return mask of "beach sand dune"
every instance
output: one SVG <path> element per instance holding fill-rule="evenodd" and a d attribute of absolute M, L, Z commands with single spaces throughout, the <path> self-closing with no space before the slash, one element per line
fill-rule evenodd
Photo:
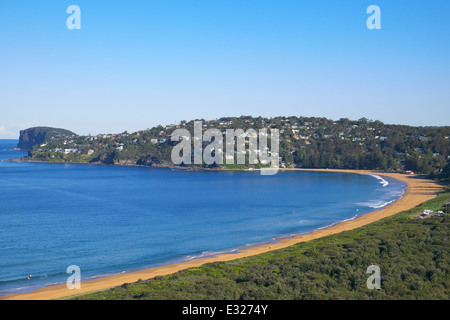
<path fill-rule="evenodd" d="M 309 234 L 295 236 L 291 238 L 283 239 L 275 243 L 261 245 L 242 250 L 236 253 L 228 254 L 220 254 L 216 256 L 205 258 L 201 258 L 183 262 L 132 272 L 119 274 L 81 283 L 81 289 L 75 289 L 69 290 L 66 285 L 48 286 L 32 292 L 1 297 L 0 300 L 39 300 L 56 299 L 79 294 L 106 289 L 124 284 L 152 278 L 156 276 L 161 276 L 174 273 L 187 268 L 198 267 L 206 263 L 221 261 L 227 261 L 259 254 L 269 251 L 287 247 L 297 243 L 319 238 L 325 236 L 360 227 L 383 218 L 390 216 L 402 211 L 410 209 L 423 203 L 437 196 L 437 192 L 443 187 L 429 180 L 423 179 L 417 176 L 394 173 L 384 173 L 375 171 L 318 169 L 282 169 L 286 170 L 313 171 L 336 172 L 342 172 L 362 174 L 373 174 L 383 177 L 383 176 L 390 177 L 403 181 L 407 183 L 407 189 L 403 197 L 382 209 L 376 210 L 351 220 L 345 221 L 325 229 L 315 231 Z"/>

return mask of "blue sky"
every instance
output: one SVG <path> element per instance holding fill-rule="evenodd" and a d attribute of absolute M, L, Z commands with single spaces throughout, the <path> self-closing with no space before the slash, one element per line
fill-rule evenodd
<path fill-rule="evenodd" d="M 143 1 L 68 0 L 38 1 L 0 0 L 0 138 L 16 138 L 20 129 L 41 125 L 65 128 L 80 134 L 112 133 L 145 129 L 158 125 L 199 118 L 212 119 L 224 116 L 259 115 L 268 117 L 296 115 L 358 119 L 362 117 L 394 124 L 423 125 L 450 125 L 450 1 L 317 0 L 153 0 Z M 81 30 L 69 30 L 66 25 L 67 7 L 74 4 L 81 8 Z M 381 30 L 371 30 L 366 27 L 367 7 L 374 4 L 381 8 Z"/>

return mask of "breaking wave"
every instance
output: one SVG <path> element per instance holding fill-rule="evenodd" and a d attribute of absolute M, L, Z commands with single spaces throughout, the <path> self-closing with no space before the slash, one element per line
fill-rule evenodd
<path fill-rule="evenodd" d="M 369 175 L 371 176 L 379 180 L 380 180 L 380 185 L 381 183 L 383 187 L 387 187 L 385 186 L 389 185 L 389 182 L 384 179 L 381 177 L 377 175 L 371 174 Z"/>
<path fill-rule="evenodd" d="M 377 209 L 383 208 L 384 207 L 396 201 L 398 199 L 394 199 L 386 202 L 382 200 L 373 200 L 366 202 L 362 203 L 358 203 L 358 205 L 372 208 Z"/>

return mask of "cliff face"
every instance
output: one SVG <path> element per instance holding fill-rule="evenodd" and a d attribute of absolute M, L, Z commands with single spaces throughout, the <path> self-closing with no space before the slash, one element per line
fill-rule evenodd
<path fill-rule="evenodd" d="M 71 137 L 76 136 L 76 134 L 68 130 L 55 128 L 45 127 L 36 127 L 27 129 L 20 131 L 20 135 L 19 142 L 17 148 L 21 149 L 26 151 L 32 149 L 32 147 L 38 144 L 44 143 L 54 139 L 68 138 Z"/>

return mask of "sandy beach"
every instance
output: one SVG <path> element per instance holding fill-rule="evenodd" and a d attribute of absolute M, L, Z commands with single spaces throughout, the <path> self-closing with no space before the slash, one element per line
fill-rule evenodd
<path fill-rule="evenodd" d="M 135 282 L 141 279 L 144 280 L 159 276 L 170 274 L 185 269 L 193 267 L 198 267 L 206 263 L 220 261 L 227 261 L 255 255 L 269 251 L 287 247 L 297 243 L 319 238 L 325 236 L 360 227 L 375 221 L 395 214 L 402 211 L 410 209 L 426 201 L 436 197 L 437 193 L 443 187 L 429 180 L 425 180 L 413 175 L 409 175 L 394 173 L 385 173 L 374 171 L 370 171 L 319 169 L 281 169 L 284 170 L 317 171 L 374 174 L 381 176 L 391 177 L 406 182 L 408 186 L 404 196 L 393 203 L 379 210 L 376 210 L 352 220 L 342 222 L 326 229 L 318 230 L 306 235 L 299 235 L 291 238 L 283 239 L 278 242 L 269 244 L 265 244 L 253 247 L 231 254 L 222 254 L 211 257 L 198 259 L 152 268 L 105 277 L 89 281 L 81 282 L 81 289 L 77 289 L 69 290 L 65 285 L 48 286 L 32 292 L 1 297 L 0 300 L 41 300 L 56 299 L 79 294 L 106 289 L 128 283 Z"/>

